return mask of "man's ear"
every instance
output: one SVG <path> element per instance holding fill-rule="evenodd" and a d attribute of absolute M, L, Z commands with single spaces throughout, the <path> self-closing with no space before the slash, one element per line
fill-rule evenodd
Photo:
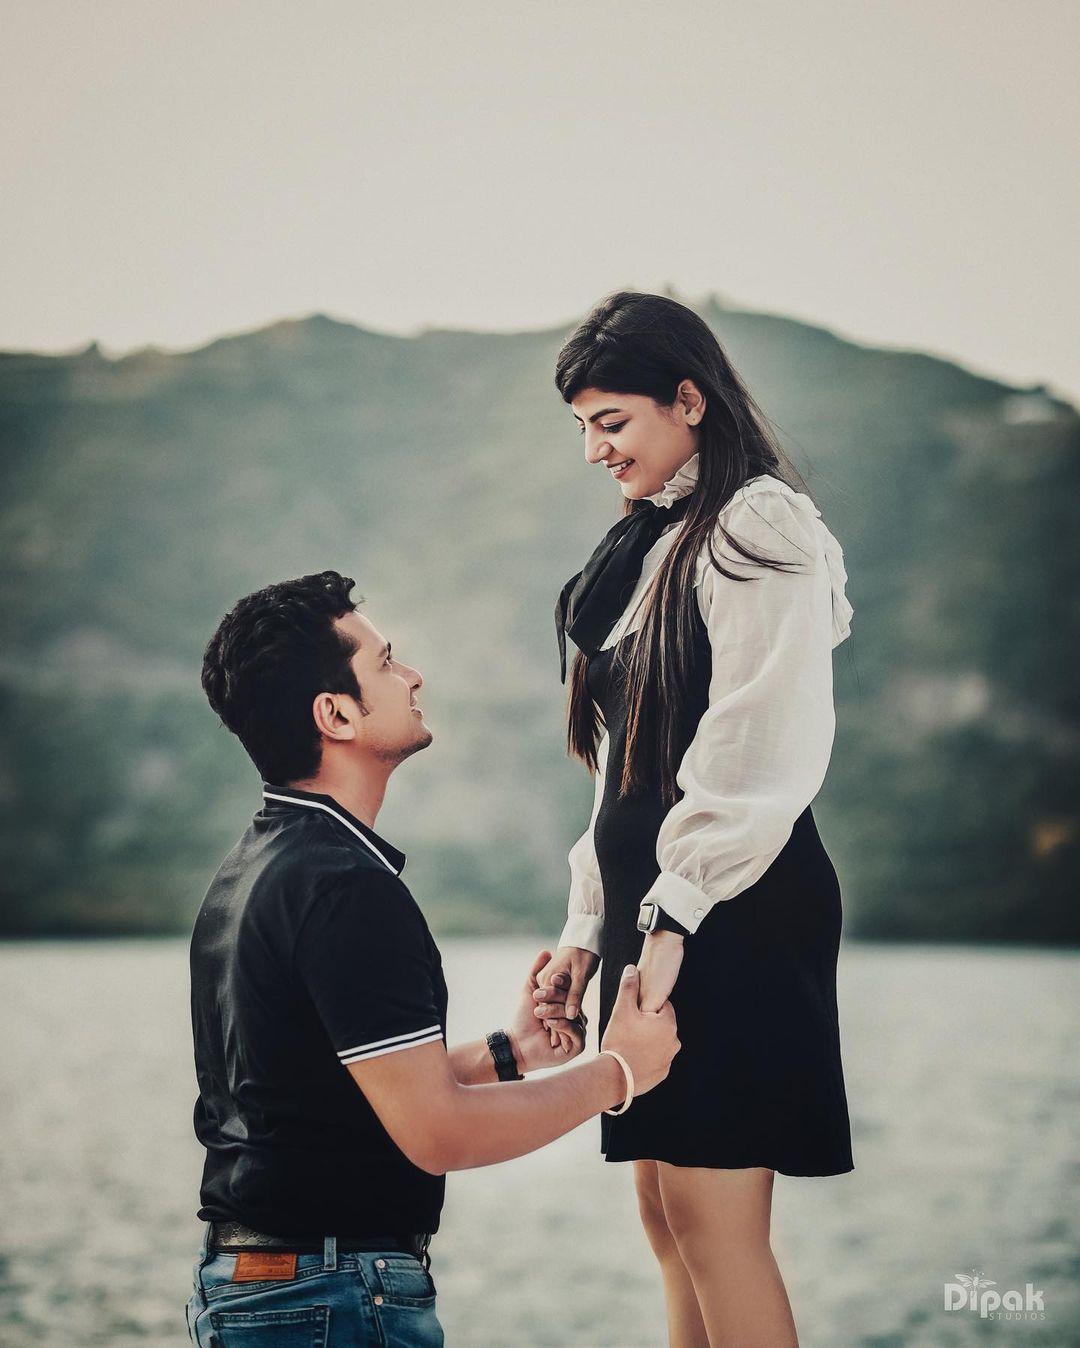
<path fill-rule="evenodd" d="M 340 694 L 321 693 L 316 696 L 312 706 L 312 715 L 319 734 L 322 738 L 343 742 L 354 740 L 357 732 L 354 719 L 359 710 L 356 700 Z"/>

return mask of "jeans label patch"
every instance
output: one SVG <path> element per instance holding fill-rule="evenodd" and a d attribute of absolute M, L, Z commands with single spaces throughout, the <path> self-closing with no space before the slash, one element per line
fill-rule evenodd
<path fill-rule="evenodd" d="M 236 1263 L 231 1282 L 246 1282 L 276 1280 L 292 1280 L 296 1277 L 297 1253 L 241 1252 L 236 1255 Z"/>

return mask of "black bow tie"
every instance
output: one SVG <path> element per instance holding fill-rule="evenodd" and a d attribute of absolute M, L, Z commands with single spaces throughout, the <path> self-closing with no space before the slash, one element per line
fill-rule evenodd
<path fill-rule="evenodd" d="M 566 679 L 566 635 L 570 637 L 580 650 L 590 655 L 597 651 L 622 614 L 640 577 L 643 559 L 666 528 L 683 517 L 689 508 L 692 495 L 688 494 L 676 500 L 670 507 L 657 507 L 651 503 L 621 518 L 607 533 L 582 570 L 565 584 L 556 603 L 555 618 L 560 657 L 561 683 Z"/>

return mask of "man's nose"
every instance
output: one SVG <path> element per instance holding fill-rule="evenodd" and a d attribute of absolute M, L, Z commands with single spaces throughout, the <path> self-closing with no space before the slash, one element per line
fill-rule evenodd
<path fill-rule="evenodd" d="M 424 681 L 420 671 L 414 668 L 410 667 L 410 687 L 414 689 L 418 689 L 422 687 Z"/>

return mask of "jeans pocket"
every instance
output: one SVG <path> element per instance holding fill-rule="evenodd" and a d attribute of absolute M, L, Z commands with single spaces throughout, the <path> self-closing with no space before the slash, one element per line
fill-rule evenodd
<path fill-rule="evenodd" d="M 326 1348 L 329 1323 L 329 1308 L 325 1305 L 259 1312 L 209 1311 L 210 1334 L 200 1348 Z"/>
<path fill-rule="evenodd" d="M 388 1254 L 375 1260 L 375 1270 L 380 1290 L 385 1302 L 392 1304 L 419 1306 L 431 1305 L 435 1302 L 436 1290 L 432 1278 L 417 1258 L 406 1254 Z"/>

